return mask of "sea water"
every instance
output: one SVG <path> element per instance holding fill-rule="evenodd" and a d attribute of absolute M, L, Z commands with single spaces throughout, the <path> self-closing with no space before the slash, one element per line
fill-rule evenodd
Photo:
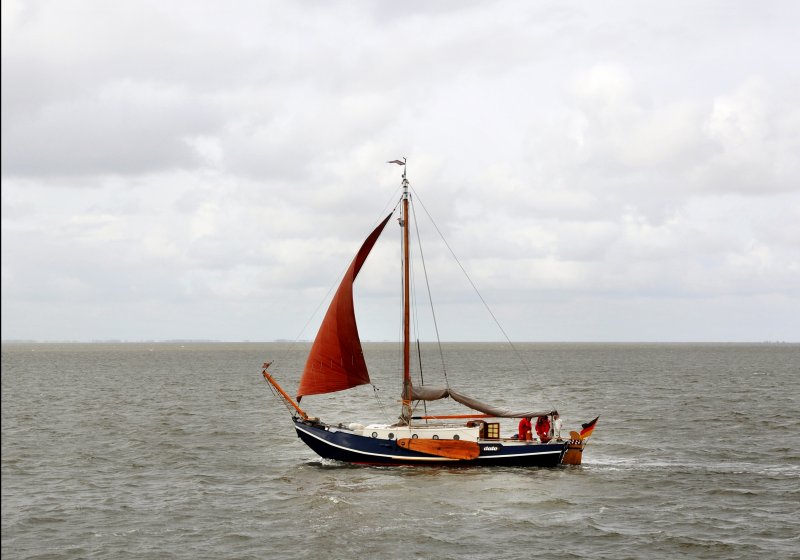
<path fill-rule="evenodd" d="M 800 344 L 515 344 L 459 344 L 421 345 L 425 383 L 449 384 L 487 402 L 508 407 L 557 407 L 567 432 L 600 415 L 581 466 L 550 469 L 355 467 L 319 459 L 294 434 L 289 413 L 259 375 L 262 362 L 275 360 L 270 370 L 291 394 L 296 388 L 307 344 L 96 344 L 2 344 L 2 557 L 15 559 L 140 558 L 393 558 L 478 559 L 561 558 L 800 558 Z M 375 387 L 364 386 L 337 396 L 306 396 L 301 406 L 329 422 L 393 422 L 399 411 L 399 349 L 393 344 L 364 344 Z M 515 421 L 503 421 L 503 436 L 515 432 Z M 460 412 L 449 402 L 435 410 Z"/>

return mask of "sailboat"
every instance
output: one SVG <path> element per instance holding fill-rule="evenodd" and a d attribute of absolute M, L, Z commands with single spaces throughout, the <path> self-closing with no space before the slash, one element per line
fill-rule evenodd
<path fill-rule="evenodd" d="M 353 259 L 332 299 L 311 348 L 294 399 L 285 391 L 268 370 L 272 362 L 263 363 L 262 376 L 290 411 L 297 436 L 321 458 L 359 465 L 400 465 L 553 467 L 564 464 L 580 465 L 586 443 L 594 428 L 597 418 L 562 439 L 560 433 L 546 433 L 537 438 L 526 435 L 501 437 L 499 419 L 541 418 L 550 421 L 558 412 L 548 408 L 511 410 L 482 402 L 451 387 L 433 387 L 412 383 L 410 340 L 410 226 L 409 206 L 411 199 L 404 158 L 388 162 L 403 166 L 401 199 L 394 210 L 380 222 L 367 237 Z M 401 408 L 398 421 L 393 423 L 328 423 L 306 412 L 299 404 L 304 396 L 334 393 L 345 395 L 347 390 L 371 382 L 357 327 L 353 297 L 353 284 L 376 242 L 399 206 L 400 210 L 399 222 L 402 232 L 403 319 Z M 449 398 L 469 409 L 470 413 L 450 415 L 415 415 L 419 404 Z"/>

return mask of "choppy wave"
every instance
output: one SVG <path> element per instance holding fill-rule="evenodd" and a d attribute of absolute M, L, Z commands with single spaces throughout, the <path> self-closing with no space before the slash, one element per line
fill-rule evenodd
<path fill-rule="evenodd" d="M 798 512 L 800 470 L 800 380 L 796 374 L 800 348 L 795 345 L 519 345 L 539 379 L 541 402 L 557 403 L 567 428 L 601 415 L 581 466 L 555 469 L 358 467 L 319 459 L 296 438 L 285 410 L 265 389 L 257 367 L 277 351 L 273 345 L 35 345 L 3 345 L 2 367 L 2 556 L 10 558 L 293 558 L 332 557 L 515 559 L 543 555 L 565 558 L 790 558 L 800 549 Z M 341 406 L 333 398 L 308 399 L 308 406 L 334 420 L 383 421 L 393 403 L 396 349 L 378 344 L 364 347 L 377 384 L 384 386 L 383 401 L 376 404 L 369 389 L 364 406 Z M 482 396 L 511 406 L 518 395 L 475 377 L 489 355 L 495 371 L 513 372 L 514 354 L 490 345 L 459 345 L 454 353 L 471 376 L 465 383 Z M 526 373 L 507 379 L 507 387 L 525 387 L 531 383 Z M 283 372 L 300 370 L 303 356 L 281 366 Z M 361 408 L 366 416 L 348 417 Z"/>

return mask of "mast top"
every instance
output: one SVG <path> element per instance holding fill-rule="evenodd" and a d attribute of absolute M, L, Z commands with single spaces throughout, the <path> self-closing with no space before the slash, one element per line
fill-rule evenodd
<path fill-rule="evenodd" d="M 408 201 L 408 194 L 409 184 L 407 178 L 407 158 L 403 156 L 402 161 L 398 159 L 389 161 L 386 163 L 392 163 L 403 166 L 402 180 L 403 194 L 403 199 Z"/>

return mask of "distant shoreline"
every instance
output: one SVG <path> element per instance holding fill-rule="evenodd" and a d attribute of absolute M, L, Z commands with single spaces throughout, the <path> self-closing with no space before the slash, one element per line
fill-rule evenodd
<path fill-rule="evenodd" d="M 84 341 L 78 340 L 50 340 L 46 341 L 27 339 L 10 339 L 0 341 L 4 345 L 26 344 L 31 345 L 66 344 L 197 344 L 310 344 L 312 340 L 301 340 L 293 341 L 284 339 L 268 340 L 240 340 L 230 341 L 210 339 L 178 339 L 156 340 L 115 340 L 117 339 Z M 513 344 L 561 344 L 570 345 L 574 344 L 591 345 L 711 345 L 799 345 L 800 341 L 665 341 L 554 341 L 514 341 Z M 440 341 L 444 344 L 493 344 L 508 345 L 507 341 L 468 341 L 454 340 L 452 341 Z M 398 341 L 384 340 L 364 340 L 362 344 L 380 344 L 395 343 Z M 420 344 L 436 344 L 436 340 L 419 341 Z"/>

